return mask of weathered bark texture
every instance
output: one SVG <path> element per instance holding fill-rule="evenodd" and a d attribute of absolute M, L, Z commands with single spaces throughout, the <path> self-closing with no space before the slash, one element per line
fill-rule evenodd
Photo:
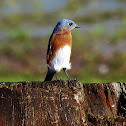
<path fill-rule="evenodd" d="M 126 126 L 126 83 L 115 83 L 117 82 L 109 83 L 104 83 L 98 84 L 100 83 L 90 84 L 83 84 L 77 81 L 66 81 L 68 82 L 60 81 L 54 81 L 50 82 L 20 82 L 0 83 L 0 126 L 97 126 Z"/>

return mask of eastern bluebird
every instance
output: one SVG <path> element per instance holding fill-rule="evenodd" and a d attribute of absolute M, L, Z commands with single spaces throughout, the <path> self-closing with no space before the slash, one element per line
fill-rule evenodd
<path fill-rule="evenodd" d="M 53 31 L 51 36 L 50 36 L 47 52 L 47 58 L 46 56 L 47 61 L 48 71 L 46 76 L 45 81 L 51 81 L 54 75 L 62 69 L 63 69 L 65 73 L 69 80 L 70 80 L 70 79 L 66 71 L 66 70 L 71 69 L 71 65 L 70 60 L 72 44 L 72 38 L 71 31 L 75 28 L 80 28 L 80 26 L 78 25 L 73 21 L 69 19 L 61 19 L 57 24 Z"/>

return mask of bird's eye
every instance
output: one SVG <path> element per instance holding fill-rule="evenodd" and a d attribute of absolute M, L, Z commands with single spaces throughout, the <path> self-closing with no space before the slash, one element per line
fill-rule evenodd
<path fill-rule="evenodd" d="M 70 22 L 72 23 L 69 23 L 69 27 L 70 26 L 74 23 Z"/>

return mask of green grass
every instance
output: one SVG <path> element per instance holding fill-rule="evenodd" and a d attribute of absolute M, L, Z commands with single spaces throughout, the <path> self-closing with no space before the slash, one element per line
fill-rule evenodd
<path fill-rule="evenodd" d="M 12 73 L 9 72 L 5 75 L 0 75 L 0 82 L 15 82 L 30 81 L 43 81 L 44 80 L 44 76 L 40 75 L 42 74 L 38 75 L 32 74 L 28 72 L 10 72 Z"/>
<path fill-rule="evenodd" d="M 44 81 L 45 74 L 38 72 L 38 62 L 44 62 L 46 52 L 46 48 L 48 43 L 49 38 L 49 34 L 38 38 L 34 38 L 30 33 L 24 26 L 28 24 L 34 28 L 39 28 L 48 26 L 55 27 L 56 21 L 62 18 L 73 18 L 74 21 L 83 26 L 81 29 L 77 29 L 72 32 L 73 40 L 73 49 L 72 55 L 74 55 L 74 59 L 72 62 L 72 69 L 76 69 L 69 74 L 72 80 L 77 79 L 82 82 L 85 83 L 111 82 L 115 81 L 117 82 L 122 81 L 126 81 L 126 66 L 125 68 L 126 60 L 126 52 L 121 50 L 121 48 L 118 50 L 117 48 L 123 44 L 126 40 L 126 19 L 125 10 L 123 13 L 123 8 L 120 8 L 114 11 L 110 11 L 100 12 L 91 11 L 85 15 L 76 15 L 79 9 L 84 8 L 84 3 L 86 7 L 88 1 L 83 2 L 80 0 L 78 1 L 74 1 L 70 2 L 65 6 L 57 11 L 53 12 L 49 12 L 47 13 L 43 11 L 39 11 L 40 7 L 38 2 L 33 5 L 37 8 L 33 14 L 14 14 L 7 16 L 1 17 L 0 24 L 1 31 L 6 32 L 8 38 L 6 42 L 6 39 L 1 41 L 0 40 L 0 82 L 27 81 Z M 114 27 L 114 33 L 109 32 L 105 23 L 115 19 L 121 23 L 120 27 Z M 104 47 L 102 47 L 102 44 L 106 46 L 110 46 L 112 51 L 112 57 L 108 58 L 108 59 L 103 56 L 104 52 Z M 106 64 L 109 68 L 109 73 L 103 74 L 98 72 L 98 68 L 100 64 Z M 67 80 L 67 78 L 62 72 L 58 74 L 59 79 Z M 33 72 L 31 67 L 30 70 L 26 72 L 25 68 L 29 67 L 30 65 L 35 67 Z M 20 72 L 16 67 L 20 67 L 23 68 Z M 16 64 L 15 67 L 11 64 Z M 89 26 L 91 27 L 86 27 L 86 25 Z M 77 69 L 77 74 L 75 71 Z M 11 65 L 13 66 L 11 69 Z M 1 6 L 2 9 L 2 3 Z"/>

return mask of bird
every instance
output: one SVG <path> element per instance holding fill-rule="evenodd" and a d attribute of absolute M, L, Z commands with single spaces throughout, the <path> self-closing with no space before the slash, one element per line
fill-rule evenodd
<path fill-rule="evenodd" d="M 50 37 L 48 45 L 47 54 L 46 58 L 48 71 L 47 73 L 44 81 L 51 81 L 54 75 L 56 74 L 56 80 L 57 78 L 57 72 L 60 72 L 61 70 L 62 69 L 65 73 L 69 81 L 70 79 L 70 78 L 67 72 L 67 70 L 70 70 L 71 68 L 71 64 L 70 59 L 71 55 L 72 43 L 72 38 L 71 31 L 75 28 L 80 28 L 80 26 L 76 24 L 73 20 L 67 19 L 61 19 L 57 24 L 54 29 Z"/>

